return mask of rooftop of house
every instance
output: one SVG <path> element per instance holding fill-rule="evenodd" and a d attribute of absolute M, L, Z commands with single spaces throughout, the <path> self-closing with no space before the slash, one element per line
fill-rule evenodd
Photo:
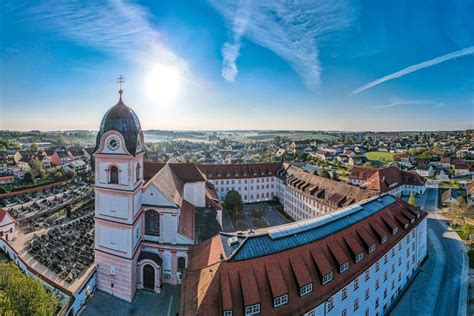
<path fill-rule="evenodd" d="M 351 172 L 350 178 L 364 181 L 367 189 L 376 191 L 377 192 L 386 192 L 401 185 L 424 185 L 425 181 L 422 177 L 415 172 L 411 171 L 402 170 L 396 167 L 379 168 L 361 167 L 354 167 Z"/>

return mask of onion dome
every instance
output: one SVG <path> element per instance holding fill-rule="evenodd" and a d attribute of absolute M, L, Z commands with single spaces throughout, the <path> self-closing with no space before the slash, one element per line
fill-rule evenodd
<path fill-rule="evenodd" d="M 112 130 L 119 132 L 123 136 L 127 150 L 134 156 L 136 152 L 138 135 L 141 129 L 141 125 L 137 116 L 133 110 L 123 103 L 122 98 L 122 90 L 119 91 L 120 97 L 118 103 L 110 109 L 103 117 L 97 137 L 95 151 L 99 148 L 100 140 L 105 133 Z"/>

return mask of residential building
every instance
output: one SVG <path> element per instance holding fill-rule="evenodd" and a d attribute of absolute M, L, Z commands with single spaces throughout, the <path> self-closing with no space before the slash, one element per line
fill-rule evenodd
<path fill-rule="evenodd" d="M 15 225 L 16 221 L 15 220 L 6 210 L 2 209 L 0 209 L 0 239 L 2 238 L 6 240 L 6 241 L 10 241 L 14 239 L 15 237 Z"/>

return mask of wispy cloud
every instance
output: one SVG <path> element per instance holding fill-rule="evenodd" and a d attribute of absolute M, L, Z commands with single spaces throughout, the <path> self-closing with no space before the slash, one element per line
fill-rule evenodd
<path fill-rule="evenodd" d="M 444 55 L 438 57 L 427 61 L 410 66 L 394 73 L 375 80 L 352 91 L 351 95 L 357 94 L 375 86 L 387 81 L 409 74 L 418 70 L 442 63 L 450 60 L 469 55 L 474 55 L 474 46 L 473 46 L 460 50 Z"/>
<path fill-rule="evenodd" d="M 379 109 L 388 108 L 405 105 L 430 105 L 436 107 L 444 107 L 444 103 L 431 100 L 404 100 L 398 99 L 389 103 L 381 105 L 368 107 L 371 109 Z"/>
<path fill-rule="evenodd" d="M 249 40 L 272 51 L 286 61 L 303 79 L 308 88 L 313 89 L 320 84 L 321 66 L 319 60 L 319 48 L 325 37 L 335 32 L 343 30 L 350 26 L 356 17 L 354 9 L 345 0 L 332 0 L 298 1 L 268 0 L 254 1 L 248 0 L 240 1 L 226 0 L 222 1 L 216 0 L 209 1 L 225 19 L 229 25 L 231 34 L 228 41 L 222 47 L 223 64 L 222 73 L 223 78 L 228 81 L 234 81 L 238 73 L 237 60 L 240 54 L 242 38 Z"/>
<path fill-rule="evenodd" d="M 45 30 L 58 35 L 69 41 L 107 53 L 112 53 L 127 58 L 131 57 L 138 60 L 143 60 L 153 55 L 154 59 L 161 59 L 166 63 L 182 62 L 174 53 L 167 48 L 160 38 L 160 34 L 153 26 L 150 21 L 151 17 L 146 8 L 138 4 L 123 0 L 97 1 L 89 0 L 51 1 L 27 1 L 3 3 L 3 9 L 10 11 L 15 11 L 20 18 L 20 22 L 34 24 Z"/>

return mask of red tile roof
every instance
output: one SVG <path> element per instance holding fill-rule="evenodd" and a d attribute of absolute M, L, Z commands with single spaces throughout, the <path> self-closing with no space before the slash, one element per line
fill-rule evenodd
<path fill-rule="evenodd" d="M 179 219 L 178 233 L 191 239 L 194 239 L 194 230 L 195 224 L 194 226 L 195 218 L 195 209 L 193 205 L 185 200 L 183 200 L 183 202 L 180 214 Z"/>
<path fill-rule="evenodd" d="M 339 231 L 303 245 L 267 255 L 244 260 L 227 259 L 224 252 L 223 239 L 219 235 L 206 242 L 190 249 L 190 264 L 185 274 L 181 299 L 180 315 L 223 315 L 223 305 L 233 310 L 234 315 L 243 315 L 244 307 L 258 302 L 261 307 L 261 315 L 287 315 L 302 314 L 322 303 L 353 280 L 382 257 L 426 217 L 426 213 L 415 208 L 400 199 L 396 199 L 393 203 L 386 206 L 369 216 Z M 378 243 L 376 249 L 370 254 L 364 249 L 364 259 L 356 263 L 345 237 L 349 234 L 360 247 L 364 242 L 359 233 L 363 231 Z M 288 291 L 288 304 L 275 309 L 272 304 L 274 296 Z M 313 283 L 313 291 L 303 297 L 299 296 L 299 288 L 311 279 Z M 405 228 L 401 222 L 410 222 L 405 216 L 405 212 L 421 215 Z M 326 285 L 322 285 L 322 276 L 334 270 L 333 280 Z M 349 260 L 349 269 L 345 272 L 339 274 L 339 265 Z M 387 236 L 387 241 L 382 244 L 374 229 Z M 391 225 L 399 228 L 398 233 L 392 236 Z M 227 280 L 219 281 L 221 278 L 228 278 L 230 285 L 226 285 Z M 269 282 L 269 272 L 274 274 Z M 245 238 L 256 238 L 260 236 L 249 236 Z"/>
<path fill-rule="evenodd" d="M 229 178 L 227 179 L 246 178 L 276 176 L 277 172 L 281 167 L 281 163 L 256 163 L 252 164 L 222 164 L 202 165 L 198 165 L 198 167 L 207 178 L 209 180 L 218 179 L 222 179 Z"/>
<path fill-rule="evenodd" d="M 376 193 L 368 191 L 356 186 L 333 180 L 328 179 L 308 173 L 302 169 L 291 165 L 287 170 L 287 185 L 304 194 L 316 199 L 321 203 L 333 208 L 338 208 L 343 207 L 368 198 L 374 195 Z"/>
<path fill-rule="evenodd" d="M 402 170 L 396 167 L 391 167 L 379 169 L 378 168 L 358 167 L 357 166 L 352 169 L 350 178 L 364 181 L 365 185 L 367 189 L 382 193 L 387 192 L 401 185 L 424 185 L 425 181 L 422 177 L 415 172 Z"/>

